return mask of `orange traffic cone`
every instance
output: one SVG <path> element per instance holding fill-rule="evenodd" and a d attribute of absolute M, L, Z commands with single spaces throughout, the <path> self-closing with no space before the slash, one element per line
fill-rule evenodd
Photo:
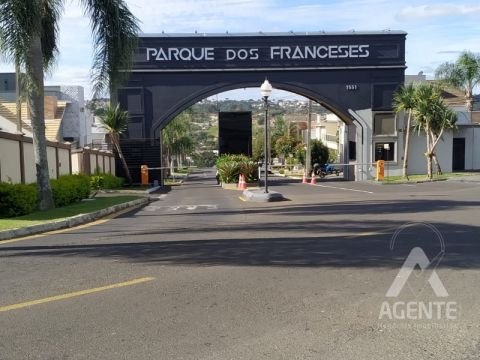
<path fill-rule="evenodd" d="M 302 183 L 304 184 L 308 184 L 308 180 L 306 175 L 304 172 L 303 177 Z"/>
<path fill-rule="evenodd" d="M 310 184 L 313 185 L 317 184 L 317 180 L 315 175 L 313 173 Z"/>
<path fill-rule="evenodd" d="M 239 179 L 238 188 L 241 190 L 246 190 L 247 188 L 245 178 L 246 177 L 242 174 L 240 174 Z"/>

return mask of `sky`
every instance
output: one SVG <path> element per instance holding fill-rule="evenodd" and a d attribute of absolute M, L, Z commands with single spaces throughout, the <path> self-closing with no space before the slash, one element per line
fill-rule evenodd
<path fill-rule="evenodd" d="M 197 31 L 201 33 L 278 32 L 295 31 L 299 32 L 314 31 L 354 31 L 402 30 L 407 32 L 406 50 L 407 74 L 416 74 L 422 71 L 429 77 L 433 77 L 436 66 L 446 61 L 454 61 L 461 51 L 466 50 L 480 53 L 480 2 L 476 1 L 441 1 L 437 0 L 421 1 L 404 0 L 400 1 L 384 0 L 238 0 L 127 0 L 130 9 L 139 20 L 142 33 L 193 33 Z M 91 98 L 90 69 L 92 61 L 92 42 L 88 18 L 85 17 L 79 1 L 66 0 L 62 19 L 60 25 L 60 53 L 55 67 L 46 78 L 46 83 L 50 85 L 80 85 L 84 87 L 86 98 Z M 240 98 L 248 98 L 258 96 L 258 89 L 224 93 L 219 97 Z M 280 92 L 274 92 L 272 98 L 294 98 L 291 94 Z M 12 64 L 0 63 L 0 72 L 13 71 Z"/>

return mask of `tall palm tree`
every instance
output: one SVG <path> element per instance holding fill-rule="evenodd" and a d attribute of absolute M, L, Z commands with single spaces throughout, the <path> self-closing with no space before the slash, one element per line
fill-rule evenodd
<path fill-rule="evenodd" d="M 434 76 L 439 80 L 464 92 L 466 102 L 467 110 L 472 112 L 473 106 L 473 90 L 480 82 L 480 55 L 467 51 L 463 51 L 454 63 L 448 62 L 441 64 L 437 69 Z"/>
<path fill-rule="evenodd" d="M 101 127 L 105 129 L 109 135 L 112 142 L 124 169 L 126 179 L 129 184 L 131 184 L 132 180 L 130 172 L 122 151 L 119 138 L 122 133 L 127 129 L 128 121 L 128 112 L 121 110 L 118 104 L 115 106 L 109 105 L 104 112 L 100 117 L 100 123 Z"/>
<path fill-rule="evenodd" d="M 55 61 L 58 50 L 58 24 L 65 0 L 0 0 L 0 44 L 5 55 L 12 61 L 18 60 L 20 66 L 25 69 L 24 88 L 27 94 L 28 105 L 31 118 L 38 193 L 39 209 L 44 210 L 54 206 L 49 179 L 45 133 L 44 106 L 44 71 Z M 78 0 L 90 18 L 94 42 L 94 56 L 92 76 L 95 94 L 99 94 L 107 88 L 114 91 L 121 80 L 120 69 L 126 69 L 131 63 L 138 31 L 137 19 L 131 14 L 124 0 Z M 116 94 L 111 94 L 114 99 Z"/>
<path fill-rule="evenodd" d="M 408 179 L 408 157 L 410 137 L 410 132 L 412 125 L 412 115 L 415 105 L 415 87 L 413 83 L 408 84 L 408 85 L 400 87 L 397 91 L 394 96 L 394 109 L 397 114 L 403 111 L 408 112 L 407 123 L 405 129 L 405 138 L 403 166 L 403 177 Z"/>

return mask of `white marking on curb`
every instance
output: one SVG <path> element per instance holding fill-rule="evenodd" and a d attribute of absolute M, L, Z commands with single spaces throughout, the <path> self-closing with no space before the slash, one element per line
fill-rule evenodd
<path fill-rule="evenodd" d="M 329 186 L 327 185 L 314 184 L 314 186 L 329 188 L 342 190 L 358 192 L 364 193 L 373 194 L 373 192 L 369 191 L 353 189 L 340 187 Z"/>

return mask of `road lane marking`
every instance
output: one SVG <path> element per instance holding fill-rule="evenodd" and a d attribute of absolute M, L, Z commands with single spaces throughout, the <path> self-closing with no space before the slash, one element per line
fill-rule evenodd
<path fill-rule="evenodd" d="M 219 205 L 215 204 L 211 204 L 191 205 L 179 205 L 173 206 L 155 205 L 151 205 L 147 206 L 142 210 L 147 211 L 155 211 L 160 210 L 171 211 L 186 210 L 190 211 L 206 209 L 204 210 L 217 210 Z"/>
<path fill-rule="evenodd" d="M 364 193 L 373 194 L 373 192 L 369 191 L 353 189 L 340 187 L 328 186 L 329 185 L 314 184 L 314 186 L 329 188 L 336 189 L 344 190 L 349 191 L 360 192 Z"/>
<path fill-rule="evenodd" d="M 105 223 L 115 218 L 135 209 L 139 208 L 144 205 L 138 205 L 140 206 L 131 207 L 109 215 L 95 221 L 87 223 L 72 227 L 56 230 L 51 231 L 43 233 L 7 240 L 0 240 L 0 245 L 22 241 L 35 239 L 40 238 L 51 235 L 61 234 L 69 231 L 78 230 Z"/>
<path fill-rule="evenodd" d="M 122 287 L 130 286 L 154 280 L 156 278 L 150 277 L 141 278 L 128 281 L 95 288 L 78 291 L 49 297 L 25 302 L 6 306 L 0 307 L 0 312 L 4 312 L 23 308 L 55 301 L 65 300 L 71 298 L 109 290 Z"/>

